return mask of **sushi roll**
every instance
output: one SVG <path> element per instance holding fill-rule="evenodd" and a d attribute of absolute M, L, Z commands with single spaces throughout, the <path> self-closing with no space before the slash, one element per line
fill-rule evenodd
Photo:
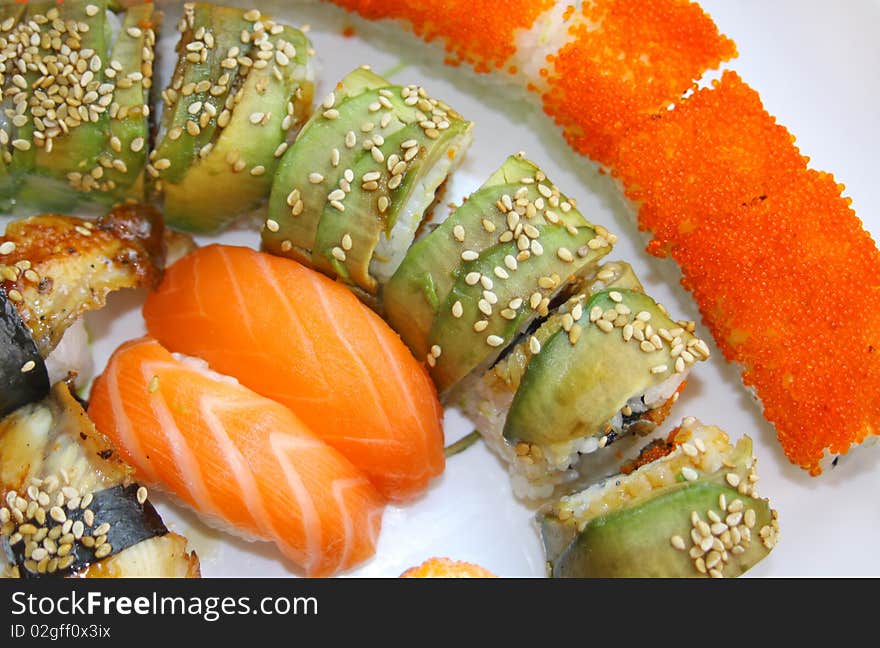
<path fill-rule="evenodd" d="M 327 97 L 284 156 L 273 183 L 268 216 L 261 233 L 265 250 L 295 259 L 357 288 L 364 297 L 374 296 L 391 277 L 401 263 L 437 191 L 461 159 L 471 140 L 472 124 L 443 102 L 431 97 L 419 86 L 397 86 L 362 66 L 345 77 Z"/>
<path fill-rule="evenodd" d="M 40 215 L 10 222 L 0 240 L 0 283 L 6 298 L 15 308 L 42 357 L 46 358 L 57 346 L 65 332 L 85 312 L 103 307 L 110 291 L 151 285 L 160 278 L 164 262 L 163 222 L 157 211 L 145 206 L 123 205 L 94 220 L 51 214 Z"/>
<path fill-rule="evenodd" d="M 105 372 L 95 381 L 89 411 L 98 429 L 108 435 L 146 483 L 169 490 L 212 524 L 250 539 L 273 541 L 283 554 L 310 576 L 327 576 L 355 566 L 373 555 L 385 504 L 364 474 L 307 428 L 289 409 L 240 385 L 235 379 L 213 372 L 204 361 L 171 353 L 150 338 L 125 343 L 114 353 Z"/>
<path fill-rule="evenodd" d="M 149 92 L 151 88 L 157 15 L 151 2 L 134 6 L 116 15 L 107 0 L 69 0 L 63 3 L 46 0 L 23 3 L 3 3 L 0 63 L 4 67 L 1 140 L 3 161 L 0 177 L 0 199 L 47 210 L 66 211 L 78 205 L 111 204 L 130 198 L 144 200 L 143 174 L 149 142 Z"/>
<path fill-rule="evenodd" d="M 442 411 L 434 386 L 422 365 L 416 361 L 396 333 L 346 287 L 290 259 L 238 247 L 212 245 L 197 250 L 167 270 L 159 288 L 148 295 L 143 311 L 148 333 L 172 351 L 204 359 L 215 370 L 231 376 L 259 394 L 289 407 L 316 436 L 346 457 L 369 478 L 379 492 L 390 501 L 406 501 L 421 495 L 444 469 Z"/>
<path fill-rule="evenodd" d="M 741 366 L 744 385 L 753 392 L 791 462 L 816 476 L 853 447 L 876 442 L 880 403 L 870 396 L 880 390 L 880 355 L 876 352 L 880 323 L 875 295 L 880 288 L 880 252 L 833 174 L 812 168 L 795 143 L 795 137 L 763 107 L 759 93 L 731 69 L 709 83 L 708 72 L 736 57 L 736 47 L 697 3 L 684 0 L 596 0 L 568 3 L 509 0 L 502 5 L 454 0 L 429 6 L 398 0 L 331 0 L 369 20 L 396 19 L 426 41 L 443 43 L 446 63 L 464 64 L 525 89 L 557 124 L 571 147 L 606 168 L 618 181 L 638 216 L 639 228 L 653 234 L 647 250 L 658 256 L 670 256 L 682 267 L 682 283 L 692 294 L 725 359 Z M 861 285 L 842 310 L 837 293 L 816 288 L 831 285 Z"/>
<path fill-rule="evenodd" d="M 169 531 L 150 502 L 147 490 L 134 481 L 132 469 L 120 459 L 106 437 L 98 433 L 67 384 L 56 383 L 45 399 L 21 407 L 0 422 L 0 569 L 0 576 L 17 578 L 69 577 L 73 578 L 118 577 L 199 577 L 199 562 L 196 554 L 188 549 L 186 539 Z"/>
<path fill-rule="evenodd" d="M 178 61 L 169 86 L 162 92 L 163 112 L 155 148 L 150 154 L 149 170 L 168 222 L 173 226 L 197 232 L 215 231 L 267 199 L 275 170 L 295 130 L 307 116 L 313 96 L 314 78 L 311 44 L 302 31 L 262 15 L 258 9 L 246 10 L 203 3 L 184 4 L 184 14 L 177 27 L 181 35 L 177 48 Z"/>
<path fill-rule="evenodd" d="M 616 237 L 601 226 L 589 223 L 576 207 L 576 203 L 560 191 L 537 166 L 520 153 L 508 158 L 500 168 L 438 227 L 413 245 L 383 292 L 382 306 L 387 320 L 419 359 L 424 359 L 441 394 L 446 396 L 473 373 L 481 373 L 490 367 L 511 343 L 540 316 L 546 316 L 551 304 L 571 286 L 574 280 L 593 271 L 598 261 L 611 249 Z"/>
<path fill-rule="evenodd" d="M 683 387 L 692 365 L 708 357 L 708 346 L 693 334 L 693 323 L 673 321 L 662 306 L 646 295 L 630 267 L 622 263 L 609 263 L 582 284 L 587 288 L 565 301 L 464 392 L 459 403 L 492 448 L 509 466 L 516 496 L 528 499 L 545 499 L 561 488 L 604 476 L 616 451 L 601 451 L 624 436 L 649 434 L 664 420 Z"/>
<path fill-rule="evenodd" d="M 667 577 L 737 577 L 767 556 L 779 539 L 778 515 L 766 499 L 759 498 L 755 490 L 757 477 L 751 439 L 746 435 L 734 445 L 722 430 L 687 417 L 666 441 L 653 442 L 636 461 L 624 467 L 624 472 L 578 493 L 566 496 L 541 511 L 537 519 L 546 554 L 548 573 L 551 577 Z"/>
<path fill-rule="evenodd" d="M 107 294 L 116 290 L 150 285 L 159 278 L 165 260 L 162 218 L 151 208 L 139 206 L 120 206 L 97 220 L 89 220 L 57 215 L 41 215 L 9 223 L 0 241 L 0 303 L 2 310 L 0 329 L 0 383 L 3 387 L 0 403 L 0 416 L 45 396 L 49 387 L 72 371 L 87 381 L 92 365 L 87 333 L 80 315 L 104 306 Z"/>

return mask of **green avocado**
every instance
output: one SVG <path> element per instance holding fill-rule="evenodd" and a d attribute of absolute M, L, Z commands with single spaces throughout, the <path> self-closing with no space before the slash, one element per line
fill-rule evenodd
<path fill-rule="evenodd" d="M 50 40 L 45 28 L 40 31 L 47 36 L 37 45 L 31 45 L 33 57 L 41 59 L 44 70 L 63 65 L 65 81 L 54 88 L 42 86 L 39 68 L 18 71 L 25 80 L 16 96 L 26 95 L 24 120 L 10 136 L 22 142 L 13 153 L 10 169 L 15 180 L 16 203 L 51 211 L 65 211 L 78 207 L 107 204 L 127 199 L 144 200 L 143 172 L 148 148 L 149 118 L 148 98 L 153 66 L 154 26 L 154 5 L 150 3 L 132 6 L 121 16 L 121 30 L 115 41 L 106 11 L 117 6 L 105 0 L 71 0 L 63 3 L 42 2 L 26 4 L 28 22 L 18 31 L 17 38 L 33 38 L 33 25 L 51 24 L 56 31 L 63 25 L 62 36 Z"/>
<path fill-rule="evenodd" d="M 661 383 L 703 356 L 695 355 L 691 346 L 696 338 L 673 322 L 655 301 L 642 292 L 604 289 L 583 300 L 572 312 L 554 319 L 550 325 L 556 329 L 542 342 L 541 350 L 530 359 L 505 421 L 504 435 L 508 440 L 549 444 L 605 434 L 610 421 L 632 398 Z M 616 326 L 610 321 L 600 318 L 593 322 L 597 314 L 615 313 L 617 308 L 627 313 L 625 326 L 620 319 Z M 682 351 L 687 350 L 689 355 L 682 357 Z"/>
<path fill-rule="evenodd" d="M 610 578 L 615 577 L 640 578 L 652 577 L 675 578 L 706 576 L 706 561 L 728 577 L 739 576 L 766 556 L 774 543 L 764 543 L 761 534 L 765 527 L 778 527 L 768 501 L 739 492 L 726 481 L 731 473 L 747 481 L 752 463 L 752 441 L 745 436 L 725 460 L 729 466 L 710 474 L 701 474 L 694 482 L 681 478 L 677 483 L 654 490 L 627 505 L 614 507 L 605 514 L 578 521 L 573 517 L 561 517 L 558 503 L 539 513 L 538 521 L 550 577 Z M 750 537 L 741 539 L 739 549 L 720 546 L 724 559 L 716 564 L 708 551 L 694 550 L 694 513 L 708 525 L 713 525 L 713 518 L 726 524 L 715 532 L 717 538 L 732 542 L 720 532 L 736 527 L 750 526 Z M 623 475 L 607 480 L 603 490 L 622 489 Z M 732 503 L 738 500 L 742 505 L 740 514 L 732 517 L 729 509 L 721 509 L 721 503 Z M 638 472 L 667 461 L 665 457 L 641 468 Z M 703 562 L 697 566 L 699 556 Z"/>
<path fill-rule="evenodd" d="M 583 287 L 579 287 L 579 292 L 584 292 L 592 294 L 604 289 L 629 290 L 644 293 L 645 290 L 630 264 L 622 261 L 608 261 L 599 266 L 594 274 L 586 278 L 582 283 Z"/>
<path fill-rule="evenodd" d="M 538 317 L 547 315 L 549 303 L 581 277 L 592 272 L 599 259 L 609 251 L 614 236 L 588 222 L 531 161 L 520 155 L 512 156 L 443 223 L 413 246 L 383 292 L 384 315 L 418 358 L 425 358 L 440 392 L 447 393 L 473 371 L 488 368 L 525 328 Z"/>
<path fill-rule="evenodd" d="M 181 38 L 177 46 L 178 61 L 170 85 L 163 94 L 164 103 L 160 134 L 150 158 L 154 176 L 164 183 L 180 183 L 205 146 L 210 144 L 218 127 L 218 121 L 224 110 L 231 107 L 242 70 L 242 63 L 251 63 L 252 42 L 242 43 L 241 34 L 253 27 L 253 21 L 244 20 L 244 10 L 201 3 L 185 6 L 185 14 L 180 23 Z"/>
<path fill-rule="evenodd" d="M 80 124 L 70 128 L 69 132 L 54 138 L 51 150 L 44 146 L 34 146 L 33 175 L 24 178 L 19 190 L 19 200 L 26 204 L 38 204 L 53 210 L 64 211 L 72 209 L 79 199 L 76 193 L 70 191 L 69 173 L 86 173 L 99 166 L 99 158 L 104 151 L 110 119 L 106 106 L 101 106 L 99 98 L 89 103 L 97 110 L 80 109 L 77 120 Z M 92 2 L 85 0 L 76 0 L 56 5 L 58 19 L 68 24 L 73 21 L 89 26 L 87 31 L 79 30 L 80 51 L 93 51 L 93 55 L 89 57 L 87 70 L 81 73 L 80 87 L 83 91 L 82 106 L 87 105 L 86 99 L 91 91 L 97 98 L 105 81 L 106 52 L 110 49 L 110 27 L 107 21 L 107 0 Z M 64 187 L 64 192 L 52 192 L 47 189 L 52 185 L 51 180 L 56 180 Z M 86 10 L 87 4 L 93 4 L 99 8 L 91 17 Z M 43 51 L 44 56 L 55 53 L 53 48 Z M 93 79 L 85 84 L 85 78 L 90 72 Z M 35 176 L 43 176 L 51 181 L 46 182 Z M 54 11 L 50 8 L 45 15 Z"/>
<path fill-rule="evenodd" d="M 204 232 L 218 229 L 234 218 L 258 206 L 270 193 L 273 178 L 281 156 L 287 148 L 287 134 L 297 127 L 309 110 L 313 95 L 310 44 L 304 33 L 291 27 L 281 26 L 281 31 L 267 36 L 261 43 L 269 44 L 275 55 L 271 65 L 250 69 L 236 94 L 236 104 L 207 152 L 194 160 L 178 182 L 163 178 L 162 189 L 166 218 L 169 223 L 188 230 Z"/>
<path fill-rule="evenodd" d="M 10 125 L 0 131 L 0 211 L 7 212 L 12 209 L 15 192 L 15 184 L 13 178 L 11 166 L 12 162 L 12 153 L 10 131 Z M 5 45 L 2 51 L 4 60 L 8 60 L 10 56 L 14 56 L 16 44 L 10 42 L 9 38 L 24 15 L 25 5 L 18 3 L 5 3 L 0 8 L 0 39 Z M 8 92 L 8 85 L 1 88 L 3 93 L 0 103 L 0 110 L 4 111 L 4 124 L 9 121 L 6 111 L 14 107 Z M 4 76 L 6 83 L 11 83 L 9 70 L 7 66 L 7 72 Z"/>
<path fill-rule="evenodd" d="M 471 125 L 446 105 L 430 98 L 419 89 L 392 85 L 368 69 L 359 68 L 343 79 L 310 120 L 283 159 L 274 182 L 267 224 L 263 231 L 264 248 L 311 264 L 315 269 L 353 285 L 368 295 L 376 295 L 402 257 L 438 188 L 460 156 L 459 151 L 469 143 Z"/>
<path fill-rule="evenodd" d="M 669 539 L 675 535 L 689 539 L 691 510 L 703 511 L 716 507 L 720 496 L 724 495 L 729 502 L 741 497 L 756 513 L 756 529 L 771 523 L 770 507 L 767 500 L 740 496 L 729 486 L 709 481 L 682 484 L 635 507 L 617 511 L 590 521 L 582 531 L 578 532 L 551 516 L 543 518 L 541 531 L 548 550 L 559 549 L 552 554 L 547 553 L 551 577 L 627 578 L 665 577 L 670 578 L 701 577 L 688 553 L 674 548 Z M 760 561 L 768 552 L 756 535 L 744 553 L 734 556 L 728 564 L 728 575 L 738 576 Z M 565 538 L 576 536 L 565 545 Z"/>
<path fill-rule="evenodd" d="M 122 30 L 114 45 L 111 56 L 111 64 L 121 69 L 113 69 L 116 88 L 114 95 L 114 114 L 110 114 L 110 137 L 101 160 L 104 170 L 100 189 L 115 201 L 130 199 L 143 203 L 145 197 L 144 171 L 150 146 L 149 98 L 152 80 L 157 19 L 152 2 L 129 7 L 123 19 Z"/>
<path fill-rule="evenodd" d="M 262 234 L 263 248 L 275 254 L 291 257 L 310 265 L 324 205 L 330 192 L 338 186 L 339 181 L 355 159 L 355 146 L 344 146 L 346 134 L 354 129 L 361 135 L 359 127 L 364 115 L 368 114 L 368 107 L 374 100 L 371 91 L 390 84 L 365 68 L 358 68 L 338 83 L 334 92 L 303 126 L 294 143 L 283 156 L 275 174 L 269 201 L 269 220 L 279 224 L 277 230 L 274 226 L 264 228 Z M 404 124 L 395 118 L 388 127 L 400 128 Z M 338 112 L 338 118 L 324 117 L 331 110 Z M 318 158 L 316 151 L 323 153 Z"/>

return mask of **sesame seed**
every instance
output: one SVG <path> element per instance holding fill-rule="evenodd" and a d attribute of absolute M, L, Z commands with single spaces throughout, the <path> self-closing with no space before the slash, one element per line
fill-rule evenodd
<path fill-rule="evenodd" d="M 557 251 L 558 258 L 565 262 L 573 262 L 574 258 L 571 252 L 568 248 L 564 247 L 560 247 Z"/>
<path fill-rule="evenodd" d="M 0 255 L 8 255 L 15 251 L 16 245 L 13 241 L 9 241 L 0 244 Z"/>
<path fill-rule="evenodd" d="M 665 364 L 661 364 L 653 367 L 650 370 L 651 373 L 656 375 L 657 374 L 663 373 L 668 371 L 668 366 Z"/>
<path fill-rule="evenodd" d="M 112 546 L 106 542 L 99 545 L 95 551 L 95 558 L 102 559 L 108 556 L 112 551 Z"/>
<path fill-rule="evenodd" d="M 481 332 L 488 327 L 488 321 L 484 319 L 483 320 L 479 320 L 474 323 L 473 328 L 475 332 Z"/>
<path fill-rule="evenodd" d="M 735 473 L 727 473 L 725 478 L 727 482 L 731 487 L 735 488 L 739 485 L 741 480 L 739 476 Z"/>
<path fill-rule="evenodd" d="M 686 548 L 685 543 L 682 537 L 678 535 L 673 535 L 670 539 L 671 544 L 675 549 L 683 551 Z"/>
<path fill-rule="evenodd" d="M 451 314 L 452 312 L 453 317 L 458 318 L 462 317 L 463 313 L 463 307 L 460 300 L 457 300 L 453 305 L 451 309 Z"/>
<path fill-rule="evenodd" d="M 346 261 L 346 256 L 345 251 L 341 248 L 337 246 L 332 248 L 331 252 L 334 258 L 340 261 Z"/>
<path fill-rule="evenodd" d="M 389 197 L 383 195 L 379 197 L 378 202 L 378 206 L 380 213 L 384 213 L 387 209 L 390 203 Z"/>
<path fill-rule="evenodd" d="M 694 481 L 698 478 L 698 474 L 692 467 L 684 466 L 681 471 L 682 476 L 688 481 Z"/>
<path fill-rule="evenodd" d="M 278 222 L 272 219 L 267 219 L 265 223 L 266 228 L 271 232 L 279 232 L 280 226 Z"/>
<path fill-rule="evenodd" d="M 321 173 L 313 172 L 308 175 L 308 179 L 310 183 L 314 184 L 318 184 L 324 181 L 324 177 Z"/>
<path fill-rule="evenodd" d="M 36 364 L 33 360 L 28 361 L 22 365 L 21 369 L 21 373 L 27 373 L 31 371 L 35 368 Z"/>
<path fill-rule="evenodd" d="M 99 11 L 99 7 L 93 4 L 90 4 L 85 7 L 85 12 L 88 17 L 93 17 L 97 15 Z"/>
<path fill-rule="evenodd" d="M 497 347 L 503 344 L 504 340 L 502 337 L 495 335 L 489 335 L 486 339 L 487 344 L 492 347 Z"/>
<path fill-rule="evenodd" d="M 596 325 L 604 332 L 609 333 L 612 331 L 614 327 L 612 323 L 603 319 L 596 321 Z"/>
<path fill-rule="evenodd" d="M 537 337 L 536 338 L 534 335 L 529 337 L 529 348 L 530 352 L 534 355 L 541 351 L 541 344 Z"/>
<path fill-rule="evenodd" d="M 479 258 L 479 254 L 477 252 L 470 250 L 465 250 L 460 255 L 462 260 L 467 262 L 469 261 L 473 261 Z"/>

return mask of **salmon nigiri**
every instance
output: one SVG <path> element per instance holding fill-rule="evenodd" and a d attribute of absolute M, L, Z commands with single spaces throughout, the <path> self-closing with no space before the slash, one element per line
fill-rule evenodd
<path fill-rule="evenodd" d="M 384 502 L 365 476 L 344 457 L 310 432 L 290 410 L 249 390 L 232 379 L 215 373 L 197 359 L 179 359 L 149 337 L 121 345 L 93 386 L 89 414 L 99 430 L 109 437 L 142 480 L 172 492 L 206 517 L 232 527 L 248 537 L 270 540 L 308 575 L 325 576 L 352 567 L 374 554 Z"/>
<path fill-rule="evenodd" d="M 148 296 L 144 309 L 148 332 L 171 350 L 204 359 L 216 370 L 235 377 L 247 387 L 290 408 L 312 431 L 360 468 L 387 499 L 401 501 L 419 494 L 444 467 L 441 409 L 431 378 L 393 330 L 343 286 L 291 260 L 237 247 L 213 245 L 197 250 L 169 268 L 159 288 Z"/>

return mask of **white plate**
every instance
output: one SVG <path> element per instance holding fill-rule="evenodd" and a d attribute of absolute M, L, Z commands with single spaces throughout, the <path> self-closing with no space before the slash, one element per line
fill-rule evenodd
<path fill-rule="evenodd" d="M 722 30 L 736 41 L 741 55 L 731 66 L 761 93 L 768 110 L 798 136 L 798 144 L 815 167 L 835 172 L 869 231 L 880 238 L 880 186 L 876 181 L 876 153 L 880 148 L 880 129 L 876 116 L 880 93 L 880 45 L 872 26 L 880 24 L 880 4 L 868 0 L 847 2 L 845 11 L 830 10 L 827 2 L 794 0 L 772 2 L 706 0 L 703 4 Z M 448 190 L 448 200 L 459 200 L 482 182 L 508 154 L 524 149 L 566 193 L 577 198 L 584 214 L 621 236 L 611 257 L 630 261 L 650 292 L 680 317 L 699 319 L 694 303 L 678 284 L 679 273 L 673 262 L 654 259 L 643 252 L 645 238 L 639 234 L 616 190 L 589 162 L 569 151 L 557 130 L 534 105 L 513 91 L 502 91 L 491 81 L 462 69 L 444 68 L 437 50 L 399 32 L 382 31 L 329 5 L 263 2 L 260 9 L 296 23 L 308 23 L 321 66 L 318 99 L 346 72 L 366 62 L 399 83 L 420 83 L 476 123 L 474 144 Z M 782 535 L 776 550 L 749 573 L 754 576 L 880 575 L 880 558 L 874 542 L 880 516 L 873 494 L 880 492 L 880 473 L 875 468 L 877 450 L 863 450 L 842 459 L 838 467 L 817 480 L 789 464 L 755 403 L 740 385 L 738 373 L 724 362 L 713 345 L 713 358 L 695 371 L 665 430 L 687 414 L 721 425 L 735 436 L 748 433 L 755 439 L 761 477 L 760 490 L 779 510 Z M 505 469 L 481 443 L 448 461 L 447 470 L 424 497 L 407 507 L 388 507 L 376 556 L 350 576 L 394 576 L 430 556 L 439 555 L 476 562 L 503 576 L 544 576 L 544 562 L 537 535 L 531 524 L 533 512 L 512 497 Z M 173 529 L 188 536 L 200 555 L 204 576 L 295 576 L 267 543 L 250 544 L 208 529 L 189 513 L 163 498 L 159 507 Z M 120 342 L 145 333 L 139 309 L 143 293 L 112 295 L 108 309 L 87 316 L 99 369 Z M 448 411 L 445 424 L 448 443 L 473 429 L 456 411 Z M 257 232 L 238 229 L 212 240 L 258 247 Z M 176 35 L 167 30 L 160 46 L 170 52 Z M 174 16 L 178 2 L 159 2 Z M 342 37 L 343 28 L 354 26 L 353 38 Z"/>

